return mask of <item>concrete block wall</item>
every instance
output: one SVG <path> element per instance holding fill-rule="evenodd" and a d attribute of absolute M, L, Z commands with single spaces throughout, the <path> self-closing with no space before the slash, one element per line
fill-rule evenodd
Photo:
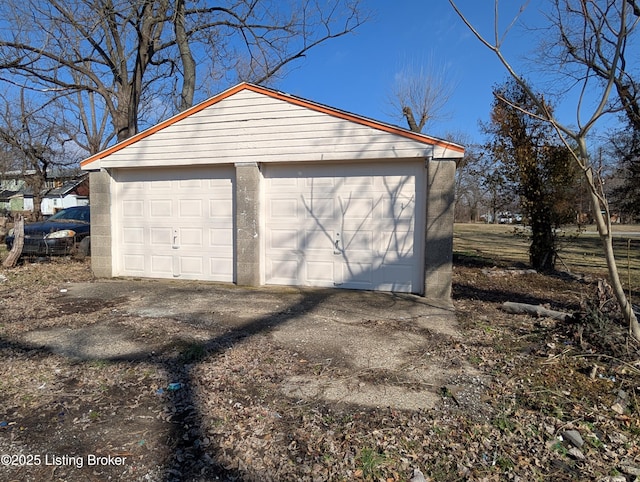
<path fill-rule="evenodd" d="M 111 246 L 112 242 L 111 223 L 111 191 L 110 187 L 111 181 L 111 177 L 105 170 L 90 172 L 90 197 L 91 219 L 91 263 L 93 274 L 97 277 L 112 277 L 112 255 Z"/>
<path fill-rule="evenodd" d="M 424 296 L 428 298 L 451 304 L 452 273 L 453 233 L 454 209 L 454 184 L 456 164 L 454 160 L 427 160 L 427 191 L 425 253 L 425 269 Z"/>
<path fill-rule="evenodd" d="M 240 162 L 235 164 L 236 174 L 236 207 L 235 218 L 236 231 L 235 235 L 236 249 L 235 253 L 236 281 L 237 285 L 259 286 L 261 281 L 260 276 L 260 240 L 259 236 L 260 224 L 260 188 L 262 175 L 256 162 Z"/>

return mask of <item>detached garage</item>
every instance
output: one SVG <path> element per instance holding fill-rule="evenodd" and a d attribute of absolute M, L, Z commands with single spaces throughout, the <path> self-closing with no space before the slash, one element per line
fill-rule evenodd
<path fill-rule="evenodd" d="M 82 162 L 82 169 L 91 171 L 92 267 L 98 277 L 127 276 L 218 281 L 249 285 L 277 284 L 407 292 L 440 299 L 450 298 L 453 215 L 453 182 L 456 161 L 464 152 L 461 146 L 372 120 L 245 82 Z"/>

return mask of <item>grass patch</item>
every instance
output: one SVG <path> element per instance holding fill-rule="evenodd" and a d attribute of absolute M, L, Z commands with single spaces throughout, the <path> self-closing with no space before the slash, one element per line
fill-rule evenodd
<path fill-rule="evenodd" d="M 375 449 L 368 447 L 364 447 L 359 454 L 358 461 L 362 475 L 366 480 L 377 479 L 380 475 L 381 465 L 385 462 L 386 458 L 383 454 L 378 453 Z"/>
<path fill-rule="evenodd" d="M 456 223 L 454 227 L 454 262 L 471 267 L 483 267 L 496 266 L 500 267 L 528 265 L 529 239 L 522 235 L 522 229 L 504 225 Z M 558 270 L 598 277 L 607 277 L 607 268 L 600 239 L 592 226 L 581 232 L 575 227 L 567 227 L 559 236 L 559 260 L 556 266 Z M 615 226 L 613 244 L 619 274 L 626 292 L 631 288 L 633 298 L 637 297 L 640 289 L 640 235 L 627 233 L 640 233 L 640 226 Z"/>
<path fill-rule="evenodd" d="M 188 344 L 182 348 L 181 352 L 181 356 L 182 360 L 186 363 L 194 363 L 202 361 L 207 355 L 207 349 L 203 344 L 194 342 Z"/>

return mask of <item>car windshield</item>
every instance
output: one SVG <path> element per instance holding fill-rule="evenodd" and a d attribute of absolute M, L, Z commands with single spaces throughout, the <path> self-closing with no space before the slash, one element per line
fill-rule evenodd
<path fill-rule="evenodd" d="M 49 218 L 49 221 L 70 221 L 68 220 L 78 221 L 89 222 L 89 214 L 90 212 L 88 208 L 83 208 L 79 209 L 67 209 L 60 211 Z"/>

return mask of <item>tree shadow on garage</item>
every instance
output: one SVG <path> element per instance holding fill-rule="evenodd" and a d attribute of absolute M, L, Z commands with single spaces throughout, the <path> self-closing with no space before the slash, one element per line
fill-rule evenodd
<path fill-rule="evenodd" d="M 345 288 L 360 289 L 376 289 L 421 293 L 423 287 L 419 286 L 415 269 L 421 270 L 421 249 L 424 236 L 422 198 L 416 188 L 418 180 L 411 174 L 415 168 L 408 165 L 400 175 L 394 175 L 393 185 L 387 178 L 393 171 L 380 171 L 379 175 L 373 177 L 380 180 L 380 185 L 370 191 L 371 196 L 366 198 L 367 190 L 356 184 L 346 186 L 345 181 L 348 177 L 333 176 L 333 185 L 325 182 L 316 187 L 315 178 L 310 180 L 309 193 L 300 196 L 300 202 L 310 226 L 298 226 L 300 240 L 298 244 L 296 273 L 286 273 L 285 278 L 304 282 L 312 278 L 307 271 L 315 263 L 322 267 L 322 278 L 327 284 Z M 379 165 L 383 168 L 392 169 L 387 166 Z"/>

